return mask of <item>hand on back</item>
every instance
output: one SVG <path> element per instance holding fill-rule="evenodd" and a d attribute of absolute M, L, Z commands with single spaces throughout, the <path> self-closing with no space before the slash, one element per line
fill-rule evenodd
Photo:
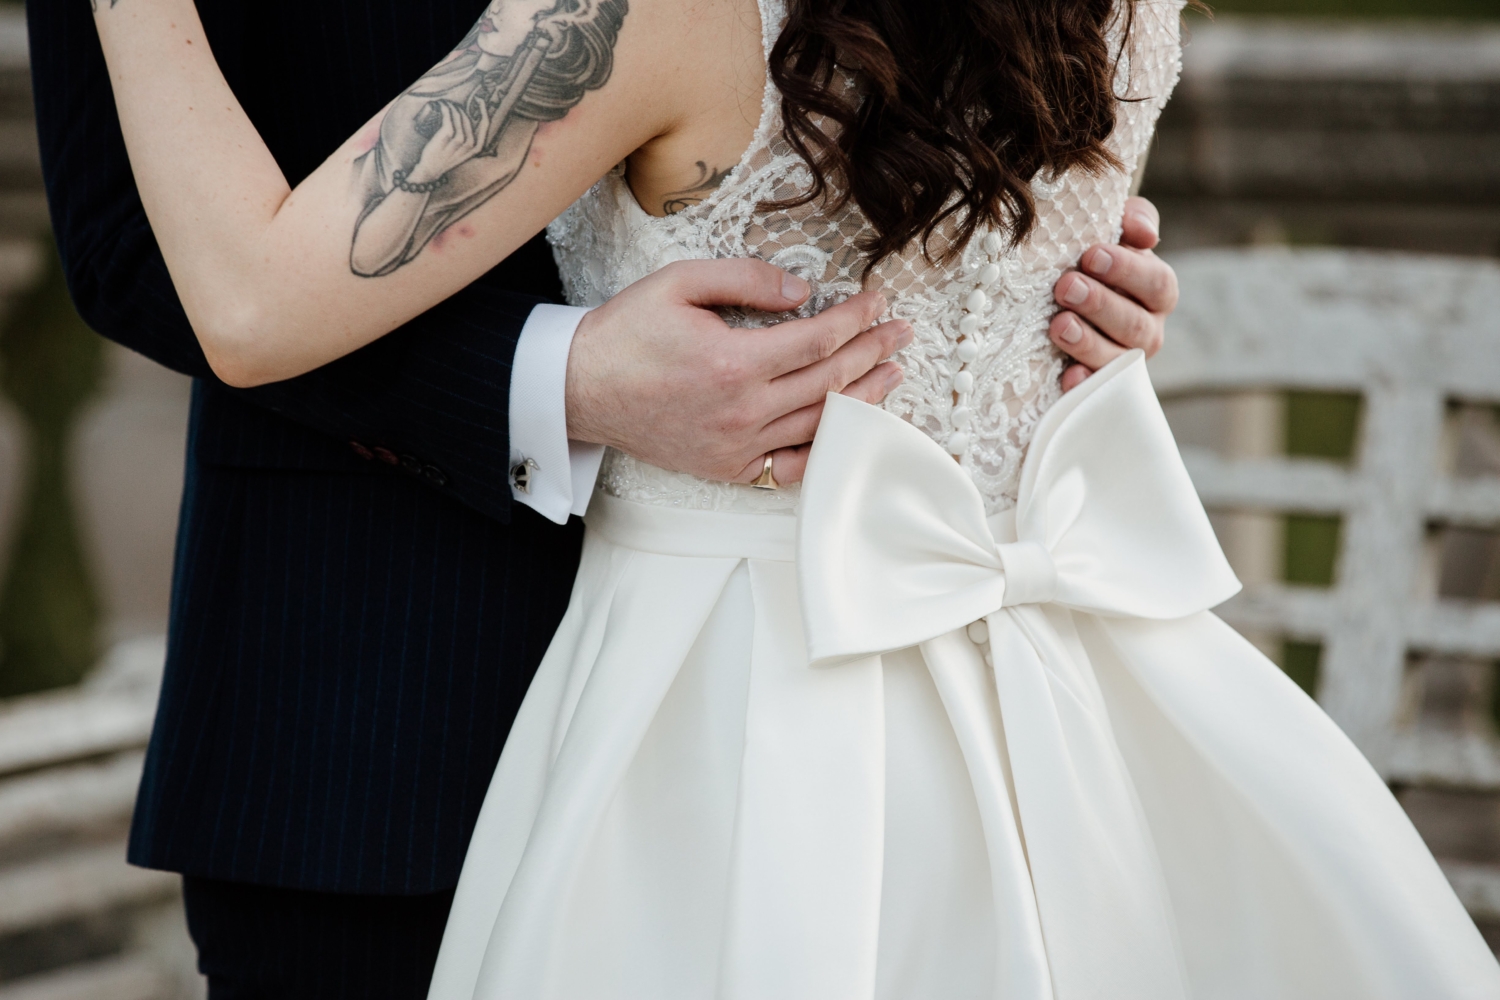
<path fill-rule="evenodd" d="M 899 368 L 887 359 L 911 341 L 911 327 L 901 320 L 871 327 L 886 305 L 879 293 L 865 293 L 812 318 L 791 320 L 767 329 L 731 329 L 712 308 L 727 305 L 779 313 L 799 306 L 809 292 L 803 282 L 759 260 L 712 260 L 675 263 L 625 289 L 580 324 L 568 365 L 567 404 L 570 438 L 609 445 L 654 465 L 715 480 L 748 483 L 761 474 L 765 454 L 773 454 L 775 478 L 784 485 L 800 481 L 827 391 L 840 392 L 876 405 L 903 380 Z M 1090 278 L 1071 270 L 1056 285 L 1055 294 L 1063 309 L 1049 329 L 1056 345 L 1076 361 L 1063 374 L 1063 389 L 1075 388 L 1093 371 L 1132 347 L 1153 355 L 1162 343 L 1165 319 L 1178 299 L 1175 272 L 1151 252 L 1157 241 L 1157 212 L 1148 200 L 1133 197 L 1127 204 L 1122 244 L 1090 247 L 1081 261 Z M 1076 286 L 1087 293 L 1075 304 L 1067 297 Z"/>
<path fill-rule="evenodd" d="M 600 1 L 583 21 L 558 21 L 546 0 L 492 0 L 472 34 L 293 190 L 220 73 L 191 0 L 144 0 L 123 9 L 98 4 L 98 22 L 138 186 L 182 300 L 212 368 L 227 382 L 244 387 L 292 377 L 356 350 L 463 287 L 520 245 L 623 158 L 629 158 L 636 196 L 650 209 L 669 214 L 705 197 L 750 137 L 764 77 L 750 0 Z M 652 463 L 717 479 L 751 481 L 770 453 L 781 482 L 798 481 L 827 390 L 879 402 L 900 377 L 887 360 L 910 332 L 897 323 L 868 328 L 885 307 L 878 295 L 861 296 L 815 317 L 756 331 L 731 330 L 710 308 L 735 305 L 777 311 L 797 304 L 782 294 L 779 270 L 744 261 L 683 263 L 642 281 L 593 314 L 579 333 L 568 379 L 570 425 L 577 438 L 611 444 Z M 1064 276 L 1056 293 L 1069 310 L 1053 323 L 1052 336 L 1083 365 L 1067 374 L 1066 386 L 1129 346 L 1154 350 L 1176 293 L 1172 272 L 1153 257 L 1155 209 L 1139 201 L 1127 210 L 1126 247 L 1090 249 L 1082 264 L 1094 277 Z M 589 41 L 581 68 L 549 63 L 543 54 L 550 30 Z M 563 103 L 520 116 L 521 100 L 548 96 Z M 496 75 L 505 64 L 518 68 L 514 78 Z"/>
<path fill-rule="evenodd" d="M 1140 348 L 1151 358 L 1163 344 L 1166 318 L 1178 303 L 1178 286 L 1174 270 L 1152 252 L 1159 241 L 1159 216 L 1154 205 L 1144 198 L 1131 197 L 1126 204 L 1120 245 L 1096 245 L 1085 251 L 1080 260 L 1081 271 L 1068 271 L 1054 286 L 1054 298 L 1063 309 L 1052 320 L 1049 332 L 1057 347 L 1076 361 L 1064 371 L 1063 390 L 1071 390 L 1098 369 L 1129 349 Z"/>
<path fill-rule="evenodd" d="M 871 326 L 886 306 L 880 293 L 864 293 L 814 316 L 756 329 L 731 328 L 712 307 L 733 306 L 779 313 L 797 307 L 808 295 L 806 283 L 758 259 L 676 262 L 639 281 L 587 315 L 577 330 L 568 364 L 567 401 L 570 438 L 606 444 L 655 465 L 720 481 L 750 482 L 760 474 L 765 453 L 774 453 L 776 478 L 783 483 L 799 482 L 827 392 L 840 392 L 876 404 L 902 380 L 900 370 L 886 359 L 912 340 L 910 325 L 901 320 Z"/>

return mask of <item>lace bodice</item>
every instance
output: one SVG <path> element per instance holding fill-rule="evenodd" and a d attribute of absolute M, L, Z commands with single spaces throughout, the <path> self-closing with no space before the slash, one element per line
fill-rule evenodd
<path fill-rule="evenodd" d="M 866 285 L 883 288 L 890 303 L 889 318 L 905 318 L 915 330 L 913 342 L 896 356 L 906 379 L 884 402 L 885 409 L 909 421 L 946 447 L 973 477 L 991 513 L 1013 507 L 1026 448 L 1041 414 L 1059 397 L 1063 357 L 1050 343 L 1046 329 L 1055 310 L 1050 289 L 1089 245 L 1116 240 L 1129 182 L 1180 71 L 1179 19 L 1182 0 L 1140 0 L 1115 83 L 1122 100 L 1111 144 L 1125 169 L 1096 177 L 1077 171 L 1033 180 L 1039 222 L 1027 241 L 1008 249 L 999 234 L 984 233 L 970 243 L 960 259 L 942 267 L 930 264 L 916 247 L 882 263 Z M 768 80 L 760 122 L 748 150 L 726 181 L 704 201 L 661 219 L 643 211 L 618 168 L 598 183 L 547 228 L 568 298 L 574 305 L 597 306 L 632 282 L 675 260 L 757 256 L 808 279 L 814 292 L 801 312 L 808 315 L 860 291 L 860 259 L 854 243 L 867 224 L 854 205 L 831 216 L 815 205 L 768 213 L 758 206 L 805 189 L 809 176 L 806 165 L 781 137 L 778 93 Z M 766 491 L 671 473 L 611 450 L 602 467 L 599 488 L 636 502 L 715 510 L 768 511 L 793 509 L 798 488 Z M 783 0 L 759 0 L 767 52 L 784 20 Z M 762 326 L 774 320 L 766 315 L 745 314 L 728 317 L 737 326 Z"/>

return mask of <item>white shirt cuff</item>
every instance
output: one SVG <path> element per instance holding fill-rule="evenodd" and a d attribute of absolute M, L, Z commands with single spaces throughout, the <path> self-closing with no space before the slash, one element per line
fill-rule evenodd
<path fill-rule="evenodd" d="M 512 497 L 556 523 L 566 523 L 570 514 L 582 515 L 586 511 L 603 457 L 604 446 L 570 441 L 567 437 L 565 390 L 566 369 L 571 342 L 586 309 L 546 304 L 533 308 L 520 335 L 512 366 L 509 404 L 510 468 L 531 463 L 525 491 L 512 482 Z"/>

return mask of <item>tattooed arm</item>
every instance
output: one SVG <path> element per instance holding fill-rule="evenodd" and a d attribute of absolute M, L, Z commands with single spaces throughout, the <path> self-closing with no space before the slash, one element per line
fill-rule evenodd
<path fill-rule="evenodd" d="M 497 0 L 451 60 L 435 69 L 394 102 L 382 118 L 378 142 L 356 161 L 364 208 L 355 229 L 349 265 L 355 274 L 372 277 L 388 274 L 412 260 L 440 232 L 511 183 L 524 166 L 540 123 L 563 116 L 586 92 L 603 86 L 610 77 L 612 51 L 625 11 L 625 0 L 579 3 L 574 11 L 545 0 L 543 10 L 532 10 L 519 0 Z M 595 57 L 567 59 L 569 46 Z M 537 99 L 548 91 L 552 100 Z"/>
<path fill-rule="evenodd" d="M 422 77 L 293 191 L 246 117 L 210 54 L 192 0 L 99 0 L 96 16 L 138 187 L 184 305 L 215 372 L 233 385 L 253 385 L 303 374 L 374 340 L 462 288 L 517 248 L 623 157 L 672 127 L 674 88 L 660 67 L 663 41 L 672 38 L 669 0 L 606 0 L 492 0 L 478 24 L 447 59 Z"/>

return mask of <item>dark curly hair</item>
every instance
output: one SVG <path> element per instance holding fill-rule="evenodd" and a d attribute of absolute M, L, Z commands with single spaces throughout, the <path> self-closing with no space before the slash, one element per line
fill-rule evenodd
<path fill-rule="evenodd" d="M 813 183 L 803 195 L 769 206 L 785 209 L 827 198 L 831 212 L 853 200 L 874 230 L 858 247 L 872 265 L 920 240 L 924 254 L 940 225 L 946 227 L 939 258 L 947 260 L 960 252 L 980 227 L 996 227 L 1014 242 L 1025 238 L 1037 222 L 1030 182 L 1038 172 L 1080 168 L 1098 173 L 1121 164 L 1105 144 L 1116 120 L 1115 70 L 1118 57 L 1105 35 L 1115 17 L 1125 18 L 1121 38 L 1128 36 L 1136 0 L 789 0 L 789 18 L 770 56 L 769 72 L 781 95 L 785 137 L 811 167 Z M 854 88 L 839 85 L 844 73 L 853 75 Z"/>

